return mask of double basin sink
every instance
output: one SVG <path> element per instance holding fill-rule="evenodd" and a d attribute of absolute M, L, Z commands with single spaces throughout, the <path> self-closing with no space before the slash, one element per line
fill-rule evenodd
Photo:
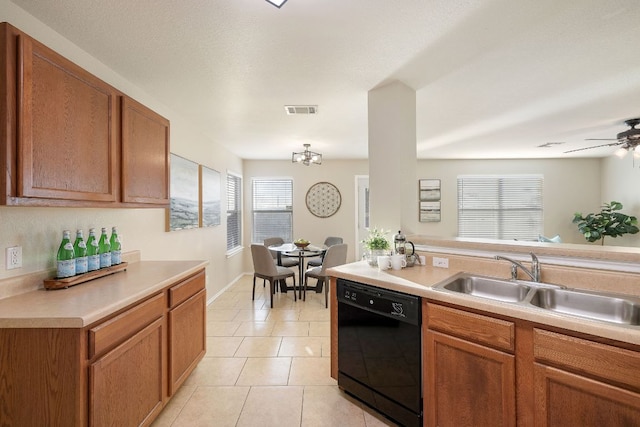
<path fill-rule="evenodd" d="M 532 306 L 551 311 L 602 321 L 620 324 L 636 326 L 640 325 L 640 299 L 631 296 L 566 288 L 562 286 L 542 283 L 516 280 L 508 280 L 464 273 L 459 273 L 446 281 L 434 286 L 434 289 L 477 296 L 493 300 Z"/>

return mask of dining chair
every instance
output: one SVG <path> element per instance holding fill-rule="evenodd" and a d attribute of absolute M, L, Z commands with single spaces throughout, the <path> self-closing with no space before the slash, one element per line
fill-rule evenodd
<path fill-rule="evenodd" d="M 347 251 L 348 244 L 343 243 L 330 246 L 326 251 L 322 265 L 307 270 L 304 279 L 304 287 L 303 300 L 306 300 L 306 294 L 308 278 L 314 278 L 317 280 L 316 287 L 322 282 L 324 288 L 325 300 L 325 305 L 328 309 L 328 297 L 329 279 L 326 273 L 327 269 L 346 263 Z"/>
<path fill-rule="evenodd" d="M 328 248 L 329 247 L 334 245 L 343 243 L 343 238 L 330 236 L 326 238 L 324 242 L 324 246 Z M 307 265 L 311 267 L 321 266 L 324 257 L 324 253 L 317 257 L 310 258 L 307 262 Z"/>
<path fill-rule="evenodd" d="M 284 281 L 286 287 L 286 280 L 289 276 L 293 278 L 294 298 L 296 302 L 296 294 L 295 289 L 296 281 L 294 272 L 288 268 L 276 265 L 269 251 L 266 246 L 257 244 L 251 244 L 251 251 L 254 268 L 252 300 L 255 300 L 255 292 L 256 278 L 260 278 L 270 283 L 270 305 L 273 309 L 273 296 L 275 292 L 275 283 L 279 281 Z"/>
<path fill-rule="evenodd" d="M 279 255 L 277 251 L 270 250 L 271 255 L 274 263 L 281 266 L 286 267 L 293 267 L 298 266 L 299 263 L 298 258 L 290 257 L 286 256 L 281 253 Z M 284 244 L 284 240 L 279 237 L 272 237 L 266 238 L 263 242 L 265 247 L 274 246 L 279 246 Z M 281 292 L 286 292 L 286 291 L 281 284 Z M 280 256 L 280 264 L 278 264 L 278 256 Z M 303 279 L 299 278 L 300 282 Z M 263 286 L 266 284 L 263 282 Z"/>
<path fill-rule="evenodd" d="M 299 262 L 297 257 L 293 257 L 281 256 L 281 266 L 287 267 L 291 267 L 298 266 Z M 264 246 L 267 247 L 276 245 L 280 245 L 284 244 L 284 240 L 279 237 L 273 237 L 264 239 Z M 273 261 L 277 262 L 277 251 L 270 251 Z"/>

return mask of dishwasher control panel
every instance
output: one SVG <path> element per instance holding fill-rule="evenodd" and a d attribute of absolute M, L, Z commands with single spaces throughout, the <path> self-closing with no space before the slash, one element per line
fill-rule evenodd
<path fill-rule="evenodd" d="M 338 279 L 337 284 L 337 293 L 338 301 L 355 306 L 393 318 L 410 323 L 420 324 L 421 318 L 420 297 L 413 295 L 398 292 L 360 283 L 350 281 L 343 279 Z"/>

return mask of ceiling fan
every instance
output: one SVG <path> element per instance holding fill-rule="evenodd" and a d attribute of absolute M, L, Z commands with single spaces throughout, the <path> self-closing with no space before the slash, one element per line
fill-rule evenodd
<path fill-rule="evenodd" d="M 640 146 L 640 129 L 636 128 L 636 126 L 640 125 L 640 118 L 626 119 L 625 124 L 631 128 L 617 134 L 616 139 L 598 139 L 594 138 L 585 140 L 615 141 L 615 142 L 593 146 L 580 148 L 563 152 L 568 153 L 590 149 L 609 146 L 620 146 L 619 150 L 615 153 L 622 158 L 627 152 L 635 149 Z M 640 152 L 640 147 L 636 149 Z"/>

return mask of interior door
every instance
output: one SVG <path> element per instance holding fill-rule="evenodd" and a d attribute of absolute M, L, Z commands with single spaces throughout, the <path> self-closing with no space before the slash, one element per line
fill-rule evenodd
<path fill-rule="evenodd" d="M 356 248 L 355 255 L 355 260 L 361 260 L 364 254 L 364 249 L 361 242 L 367 235 L 367 229 L 369 226 L 369 176 L 356 176 L 356 204 L 357 208 L 356 213 L 356 243 L 354 247 Z"/>

